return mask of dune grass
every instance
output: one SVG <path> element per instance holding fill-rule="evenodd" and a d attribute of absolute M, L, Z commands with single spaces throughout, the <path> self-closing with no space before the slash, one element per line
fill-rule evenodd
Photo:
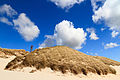
<path fill-rule="evenodd" d="M 108 58 L 99 56 L 94 56 L 94 58 L 101 60 L 104 64 L 109 65 L 116 66 L 120 66 L 120 62 L 118 62 Z"/>
<path fill-rule="evenodd" d="M 12 49 L 0 48 L 0 55 L 1 57 L 10 56 L 19 56 L 26 55 L 28 52 L 23 49 Z"/>
<path fill-rule="evenodd" d="M 95 58 L 97 57 L 90 56 L 75 50 L 68 47 L 62 46 L 57 46 L 55 47 L 50 47 L 41 49 L 37 49 L 25 56 L 21 57 L 17 57 L 12 61 L 9 63 L 8 64 L 5 69 L 9 70 L 13 70 L 17 68 L 30 67 L 34 67 L 38 70 L 39 70 L 43 69 L 47 67 L 50 68 L 55 71 L 62 71 L 60 72 L 65 73 L 70 72 L 74 74 L 78 74 L 83 73 L 85 75 L 86 75 L 90 72 L 99 74 L 100 75 L 107 75 L 109 73 L 116 74 L 116 73 L 115 69 L 114 69 L 108 65 L 104 64 L 106 63 L 100 60 L 102 59 Z M 109 60 L 108 62 L 110 63 Z M 119 63 L 118 61 L 117 63 Z"/>

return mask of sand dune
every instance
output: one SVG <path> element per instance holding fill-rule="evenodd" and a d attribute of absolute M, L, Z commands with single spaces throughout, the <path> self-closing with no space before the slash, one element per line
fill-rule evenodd
<path fill-rule="evenodd" d="M 15 70 L 20 68 L 22 69 L 26 67 L 34 67 L 38 70 L 40 70 L 46 68 L 50 68 L 55 71 L 61 71 L 64 75 L 66 72 L 70 72 L 76 75 L 81 73 L 85 75 L 86 75 L 91 72 L 93 73 L 97 73 L 99 75 L 106 75 L 110 73 L 111 74 L 116 74 L 116 70 L 114 68 L 110 67 L 110 65 L 117 66 L 119 66 L 120 64 L 120 62 L 119 62 L 106 58 L 98 56 L 100 57 L 87 55 L 83 53 L 68 47 L 64 46 L 56 46 L 54 47 L 49 47 L 41 49 L 37 49 L 30 53 L 24 56 L 17 56 L 15 59 L 8 63 L 8 64 L 5 69 L 8 70 Z"/>
<path fill-rule="evenodd" d="M 62 46 L 58 46 L 54 47 L 45 48 L 41 49 L 37 49 L 30 53 L 23 50 L 7 49 L 0 49 L 1 52 L 0 57 L 0 80 L 120 80 L 120 62 L 115 61 L 104 57 L 96 56 L 90 56 L 75 50 L 68 47 Z M 4 70 L 5 69 L 7 70 Z"/>
<path fill-rule="evenodd" d="M 75 75 L 71 73 L 62 74 L 61 72 L 55 72 L 53 71 L 49 68 L 42 69 L 41 71 L 37 71 L 34 73 L 30 73 L 28 72 L 35 69 L 33 68 L 25 68 L 21 71 L 10 71 L 4 70 L 4 69 L 8 62 L 10 62 L 13 58 L 14 60 L 14 55 L 13 57 L 7 58 L 0 58 L 0 79 L 3 80 L 120 80 L 120 66 L 112 66 L 117 72 L 117 74 L 116 75 L 112 74 L 104 75 L 99 75 L 91 73 L 90 73 L 86 76 L 82 74 L 76 75 Z"/>

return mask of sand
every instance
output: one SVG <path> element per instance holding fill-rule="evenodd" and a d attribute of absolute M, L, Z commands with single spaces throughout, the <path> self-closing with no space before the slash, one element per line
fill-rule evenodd
<path fill-rule="evenodd" d="M 0 80 L 120 80 L 120 66 L 110 66 L 113 67 L 115 70 L 116 68 L 117 73 L 116 75 L 112 74 L 105 75 L 101 75 L 101 76 L 96 74 L 90 73 L 86 76 L 82 74 L 76 75 L 70 73 L 64 74 L 63 74 L 60 72 L 55 72 L 50 69 L 51 68 L 46 68 L 40 71 L 37 71 L 33 73 L 28 73 L 32 70 L 35 70 L 35 68 L 31 68 L 27 67 L 29 68 L 24 68 L 23 70 L 11 71 L 4 70 L 4 69 L 8 62 L 10 62 L 13 58 L 14 60 L 15 56 L 5 59 L 6 58 L 0 58 Z"/>

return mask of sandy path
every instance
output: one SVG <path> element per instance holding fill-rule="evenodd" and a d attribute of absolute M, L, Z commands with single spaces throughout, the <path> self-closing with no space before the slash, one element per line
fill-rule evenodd
<path fill-rule="evenodd" d="M 6 59 L 0 58 L 0 80 L 120 80 L 120 66 L 115 66 L 113 67 L 117 70 L 117 74 L 116 75 L 110 74 L 106 76 L 100 76 L 96 74 L 93 74 L 91 73 L 86 76 L 81 74 L 82 75 L 78 75 L 76 76 L 70 73 L 66 74 L 62 74 L 61 72 L 53 72 L 51 69 L 47 68 L 41 71 L 38 71 L 34 73 L 28 73 L 28 70 L 29 72 L 31 68 L 26 68 L 24 71 L 26 72 L 21 72 L 13 71 L 15 72 L 11 71 L 5 71 L 4 69 L 8 62 L 12 60 L 14 57 L 10 57 L 12 58 Z"/>

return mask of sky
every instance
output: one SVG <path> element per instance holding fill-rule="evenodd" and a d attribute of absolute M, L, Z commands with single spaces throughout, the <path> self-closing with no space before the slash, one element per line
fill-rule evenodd
<path fill-rule="evenodd" d="M 34 49 L 39 48 L 49 47 L 58 45 L 62 45 L 67 46 L 87 54 L 89 55 L 98 56 L 102 56 L 113 59 L 113 60 L 120 61 L 120 4 L 120 0 L 28 0 L 30 1 L 24 0 L 0 0 L 0 47 L 2 48 L 17 49 L 24 49 L 28 51 L 30 50 L 30 46 L 33 45 Z"/>

